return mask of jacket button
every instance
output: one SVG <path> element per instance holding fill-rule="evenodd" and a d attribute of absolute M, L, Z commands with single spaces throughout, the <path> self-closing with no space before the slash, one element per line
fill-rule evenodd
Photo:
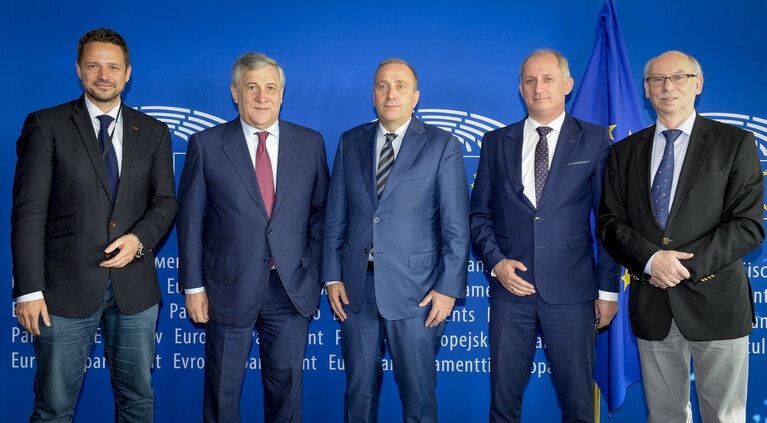
<path fill-rule="evenodd" d="M 273 231 L 270 227 L 267 231 L 267 234 L 271 234 Z"/>
<path fill-rule="evenodd" d="M 536 222 L 534 223 L 541 223 L 543 220 L 543 218 L 539 217 L 535 217 L 534 221 Z"/>
<path fill-rule="evenodd" d="M 112 228 L 116 227 L 117 225 L 118 224 L 114 221 L 110 221 L 109 223 L 109 227 Z"/>
<path fill-rule="evenodd" d="M 663 245 L 668 245 L 670 243 L 670 239 L 666 237 L 665 236 L 662 240 Z"/>
<path fill-rule="evenodd" d="M 373 221 L 374 223 L 378 223 L 380 220 L 381 219 L 377 216 L 375 217 L 374 217 Z"/>
<path fill-rule="evenodd" d="M 270 264 L 270 260 L 268 259 L 264 259 L 263 262 L 264 264 L 268 265 Z"/>

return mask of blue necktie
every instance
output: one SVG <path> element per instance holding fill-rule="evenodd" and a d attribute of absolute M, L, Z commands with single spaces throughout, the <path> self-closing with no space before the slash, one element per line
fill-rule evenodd
<path fill-rule="evenodd" d="M 108 127 L 114 119 L 108 115 L 101 115 L 96 118 L 100 121 L 100 128 L 98 138 L 100 150 L 102 154 L 107 175 L 112 195 L 112 201 L 115 203 L 119 184 L 119 172 L 116 155 L 113 147 L 110 143 L 110 137 L 108 131 Z M 104 151 L 108 146 L 109 148 L 105 156 Z"/>
<path fill-rule="evenodd" d="M 666 139 L 666 145 L 662 159 L 652 183 L 651 189 L 653 209 L 661 227 L 665 229 L 669 214 L 670 202 L 674 170 L 674 143 L 681 134 L 681 130 L 675 129 L 673 130 L 665 130 L 662 133 Z"/>

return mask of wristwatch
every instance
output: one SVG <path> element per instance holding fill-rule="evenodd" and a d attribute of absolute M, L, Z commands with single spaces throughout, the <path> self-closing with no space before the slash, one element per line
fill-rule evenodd
<path fill-rule="evenodd" d="M 144 246 L 140 239 L 134 234 L 136 233 L 131 233 L 138 241 L 138 247 L 135 256 L 135 258 L 139 258 L 143 257 L 146 253 L 144 250 Z"/>

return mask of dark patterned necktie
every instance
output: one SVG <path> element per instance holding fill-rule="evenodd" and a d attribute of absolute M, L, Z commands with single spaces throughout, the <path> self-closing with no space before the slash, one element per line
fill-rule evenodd
<path fill-rule="evenodd" d="M 377 197 L 380 199 L 388 177 L 393 166 L 394 158 L 394 150 L 392 144 L 393 141 L 398 135 L 393 133 L 388 133 L 384 135 L 386 139 L 380 154 L 377 169 Z"/>
<path fill-rule="evenodd" d="M 110 143 L 109 126 L 115 119 L 108 115 L 101 115 L 96 117 L 100 123 L 100 127 L 98 137 L 99 146 L 103 157 L 106 172 L 112 195 L 112 201 L 115 202 L 119 186 L 119 170 L 116 155 L 113 147 Z M 108 149 L 104 156 L 104 152 L 107 147 Z"/>
<path fill-rule="evenodd" d="M 666 139 L 666 144 L 663 156 L 655 176 L 653 180 L 651 190 L 653 209 L 661 227 L 665 229 L 669 214 L 670 202 L 670 196 L 672 188 L 674 169 L 674 143 L 681 134 L 681 130 L 676 129 L 672 130 L 665 130 L 662 133 Z"/>
<path fill-rule="evenodd" d="M 260 190 L 268 216 L 271 217 L 274 204 L 274 180 L 271 162 L 265 144 L 269 134 L 267 131 L 255 132 L 258 137 L 259 141 L 256 152 L 255 169 L 257 179 Z"/>
<path fill-rule="evenodd" d="M 545 126 L 539 126 L 536 130 L 539 135 L 539 140 L 535 149 L 534 170 L 536 207 L 538 206 L 542 191 L 545 185 L 549 170 L 549 156 L 547 136 L 553 129 Z"/>

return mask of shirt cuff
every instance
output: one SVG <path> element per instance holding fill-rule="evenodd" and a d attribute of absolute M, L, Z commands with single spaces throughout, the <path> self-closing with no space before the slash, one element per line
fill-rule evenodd
<path fill-rule="evenodd" d="M 660 250 L 658 251 L 652 255 L 646 264 L 644 268 L 644 273 L 648 275 L 653 276 L 651 272 L 651 264 L 656 255 L 660 252 Z"/>
<path fill-rule="evenodd" d="M 338 283 L 342 282 L 340 281 L 329 281 L 324 283 L 325 288 L 327 288 L 327 286 Z"/>
<path fill-rule="evenodd" d="M 22 295 L 16 298 L 16 302 L 18 303 L 31 301 L 35 300 L 44 299 L 44 295 L 43 295 L 42 291 L 37 291 L 28 294 Z"/>
<path fill-rule="evenodd" d="M 198 288 L 194 288 L 184 289 L 184 294 L 186 295 L 190 294 L 194 294 L 202 292 L 205 292 L 205 287 L 196 287 Z"/>
<path fill-rule="evenodd" d="M 618 301 L 619 293 L 599 290 L 599 292 L 598 290 L 599 295 L 598 299 L 607 301 L 616 302 Z"/>

